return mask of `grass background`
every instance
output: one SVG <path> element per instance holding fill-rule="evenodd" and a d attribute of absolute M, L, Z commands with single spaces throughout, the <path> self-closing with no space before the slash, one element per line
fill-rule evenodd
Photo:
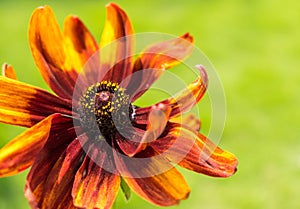
<path fill-rule="evenodd" d="M 186 171 L 182 171 L 192 189 L 189 199 L 181 202 L 179 206 L 170 207 L 174 209 L 233 209 L 253 209 L 262 208 L 266 209 L 285 208 L 295 209 L 300 207 L 299 195 L 300 181 L 300 146 L 299 139 L 300 99 L 299 95 L 300 79 L 300 3 L 296 0 L 279 1 L 275 0 L 231 0 L 227 1 L 213 0 L 196 0 L 182 1 L 178 0 L 128 1 L 115 0 L 129 14 L 136 32 L 150 32 L 155 31 L 179 35 L 188 31 L 195 37 L 197 46 L 208 56 L 216 68 L 225 89 L 227 104 L 227 120 L 220 146 L 236 154 L 239 159 L 238 172 L 233 177 L 226 179 L 216 179 Z M 104 22 L 106 1 L 33 1 L 2 1 L 0 3 L 0 63 L 7 62 L 14 66 L 20 80 L 42 87 L 47 88 L 35 66 L 28 46 L 27 33 L 30 15 L 37 6 L 48 4 L 52 7 L 61 26 L 65 15 L 74 14 L 79 16 L 99 41 Z M 16 176 L 0 179 L 0 209 L 29 209 L 27 202 L 23 195 L 23 189 L 26 176 L 26 171 Z M 119 209 L 143 208 L 147 209 L 158 208 L 135 196 L 126 204 L 122 196 L 118 197 L 116 205 Z M 0 124 L 0 146 L 2 146 L 24 129 Z M 208 118 L 203 118 L 203 124 L 209 123 Z M 179 76 L 183 73 L 178 71 Z"/>

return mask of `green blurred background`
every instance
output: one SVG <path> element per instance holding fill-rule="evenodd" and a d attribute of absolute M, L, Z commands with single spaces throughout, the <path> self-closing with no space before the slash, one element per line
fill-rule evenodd
<path fill-rule="evenodd" d="M 222 81 L 226 93 L 227 107 L 227 120 L 220 146 L 233 152 L 239 159 L 238 172 L 233 177 L 226 179 L 216 179 L 186 171 L 182 171 L 192 189 L 189 199 L 181 202 L 179 206 L 170 207 L 174 209 L 253 209 L 262 208 L 266 209 L 285 208 L 293 209 L 300 208 L 299 194 L 300 186 L 300 144 L 299 140 L 300 110 L 300 98 L 299 94 L 300 74 L 300 3 L 296 0 L 277 1 L 273 0 L 231 0 L 227 1 L 213 0 L 193 0 L 185 1 L 177 0 L 127 1 L 115 0 L 130 16 L 136 32 L 161 32 L 179 35 L 188 31 L 195 37 L 196 45 L 208 56 L 215 67 Z M 26 1 L 10 1 L 0 0 L 0 63 L 7 62 L 14 66 L 20 80 L 42 87 L 47 88 L 35 66 L 28 46 L 27 33 L 30 15 L 37 6 L 48 4 L 53 8 L 60 25 L 68 14 L 75 14 L 79 16 L 98 40 L 104 25 L 106 1 L 40 1 L 36 0 Z M 28 209 L 29 207 L 23 195 L 23 189 L 27 171 L 13 177 L 0 179 L 0 209 Z M 158 208 L 144 201 L 135 195 L 127 204 L 120 194 L 116 204 L 117 208 L 122 209 L 142 208 L 147 209 Z M 25 129 L 0 124 L 0 147 Z M 209 119 L 204 117 L 203 124 L 209 123 Z"/>

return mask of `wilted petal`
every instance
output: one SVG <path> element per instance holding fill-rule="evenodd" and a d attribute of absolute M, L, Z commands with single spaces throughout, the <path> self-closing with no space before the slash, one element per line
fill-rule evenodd
<path fill-rule="evenodd" d="M 2 65 L 2 76 L 12 79 L 17 80 L 17 78 L 14 68 L 12 66 L 5 63 Z"/>
<path fill-rule="evenodd" d="M 0 177 L 8 176 L 16 174 L 31 166 L 37 155 L 43 147 L 49 135 L 51 130 L 55 129 L 67 121 L 71 122 L 70 118 L 65 118 L 59 114 L 55 114 L 48 117 L 43 120 L 22 133 L 11 141 L 6 145 L 0 149 Z"/>
<path fill-rule="evenodd" d="M 164 137 L 153 142 L 150 146 L 154 148 L 158 152 L 173 162 L 177 163 L 181 166 L 191 170 L 211 176 L 222 177 L 226 177 L 230 176 L 235 173 L 238 161 L 234 155 L 228 152 L 223 150 L 203 135 L 199 133 L 197 135 L 195 132 L 176 125 L 169 129 L 169 133 Z"/>
<path fill-rule="evenodd" d="M 167 69 L 172 67 L 178 64 L 189 55 L 193 52 L 193 39 L 191 35 L 187 33 L 177 38 L 153 44 L 148 47 L 143 51 L 141 56 L 136 60 L 134 68 L 134 72 L 132 72 L 136 74 L 132 77 L 128 90 L 133 96 L 132 102 L 134 101 L 144 93 L 163 73 Z M 143 73 L 138 73 L 140 71 Z"/>
<path fill-rule="evenodd" d="M 104 65 L 109 65 L 108 69 L 110 69 L 102 80 L 109 80 L 114 82 L 121 83 L 124 78 L 131 74 L 135 49 L 135 43 L 134 38 L 132 35 L 134 32 L 129 18 L 125 12 L 119 7 L 113 3 L 109 3 L 106 7 L 107 11 L 107 15 L 106 20 L 105 27 L 103 31 L 100 44 L 101 50 L 101 63 Z"/>
<path fill-rule="evenodd" d="M 53 95 L 41 89 L 15 80 L 0 76 L 0 122 L 28 127 L 30 127 L 41 120 L 50 115 L 56 113 L 60 113 L 70 115 L 72 114 L 71 109 L 71 102 L 60 98 Z"/>
<path fill-rule="evenodd" d="M 105 170 L 106 166 L 102 167 L 105 163 L 113 163 L 106 152 L 101 152 L 97 149 L 91 149 L 93 152 L 91 158 L 88 156 L 85 157 L 84 161 L 79 169 L 76 174 L 73 186 L 72 193 L 73 201 L 75 206 L 80 208 L 91 209 L 110 209 L 115 199 L 119 189 L 120 183 L 120 176 L 116 175 Z"/>

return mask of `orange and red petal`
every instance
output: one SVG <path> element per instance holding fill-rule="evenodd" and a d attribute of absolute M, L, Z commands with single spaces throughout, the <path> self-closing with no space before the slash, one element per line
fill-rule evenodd
<path fill-rule="evenodd" d="M 76 71 L 81 72 L 82 68 L 93 54 L 98 50 L 98 45 L 96 41 L 80 19 L 75 16 L 69 16 L 65 19 L 64 26 L 64 38 L 67 56 L 66 57 L 67 60 L 65 65 L 69 64 L 69 66 L 65 66 L 66 69 L 70 69 L 74 68 Z"/>
<path fill-rule="evenodd" d="M 161 102 L 167 104 L 171 106 L 172 107 L 172 111 L 170 115 L 170 117 L 175 117 L 181 114 L 182 113 L 189 111 L 193 106 L 197 104 L 204 95 L 206 91 L 208 84 L 208 77 L 206 72 L 203 66 L 200 65 L 196 67 L 199 69 L 200 74 L 198 77 L 194 82 L 187 86 L 187 88 L 178 93 L 173 97 L 168 99 L 168 100 Z"/>
<path fill-rule="evenodd" d="M 138 58 L 135 63 L 133 73 L 137 74 L 133 77 L 130 86 L 128 87 L 134 97 L 132 101 L 134 101 L 144 93 L 163 73 L 167 69 L 179 64 L 192 53 L 193 49 L 193 39 L 188 32 L 180 37 L 165 41 L 153 44 L 146 48 Z M 143 73 L 138 73 L 140 71 Z"/>
<path fill-rule="evenodd" d="M 100 51 L 101 61 L 102 65 L 109 66 L 108 69 L 110 69 L 106 74 L 102 80 L 109 80 L 114 82 L 121 83 L 123 79 L 132 73 L 132 68 L 135 50 L 134 31 L 129 18 L 125 12 L 119 7 L 115 3 L 110 3 L 106 5 L 107 14 L 106 21 L 104 29 L 102 35 L 100 43 Z"/>
<path fill-rule="evenodd" d="M 175 205 L 179 204 L 180 200 L 186 199 L 189 195 L 190 191 L 189 187 L 181 174 L 174 168 L 173 168 L 168 171 L 164 173 L 150 177 L 144 178 L 132 178 L 124 177 L 124 180 L 133 191 L 146 200 L 156 205 L 163 206 L 168 206 Z"/>
<path fill-rule="evenodd" d="M 45 175 L 45 181 L 42 190 L 41 198 L 39 199 L 35 198 L 36 208 L 64 208 L 69 205 L 69 207 L 73 204 L 71 196 L 71 192 L 74 176 L 81 162 L 80 161 L 84 152 L 80 143 L 79 140 L 74 140 L 60 156 L 51 169 L 50 172 Z M 67 163 L 69 169 L 64 169 L 64 167 Z M 28 192 L 31 190 L 24 191 Z M 30 187 L 26 188 L 30 189 Z"/>
<path fill-rule="evenodd" d="M 25 194 L 32 208 L 57 208 L 61 209 L 66 208 L 73 208 L 73 204 L 71 194 L 72 185 L 77 168 L 78 169 L 82 152 L 81 144 L 75 138 L 77 137 L 72 122 L 64 125 L 50 133 L 49 138 L 37 157 L 27 177 L 26 183 Z M 68 169 L 64 168 L 67 163 Z"/>
<path fill-rule="evenodd" d="M 94 52 L 99 48 L 91 35 L 83 24 L 78 18 L 72 17 L 67 18 L 65 24 L 65 34 L 62 33 L 56 20 L 52 10 L 47 6 L 37 8 L 33 13 L 31 18 L 29 30 L 29 39 L 31 50 L 37 66 L 46 82 L 56 94 L 64 98 L 72 99 L 73 91 L 78 74 L 82 69 L 85 63 Z"/>
<path fill-rule="evenodd" d="M 146 131 L 143 130 L 136 127 L 130 127 L 119 134 L 116 135 L 116 141 L 119 147 L 125 155 L 132 157 L 133 156 L 146 148 L 147 144 L 152 141 L 157 139 L 163 132 L 168 121 L 171 108 L 165 105 L 161 104 L 157 106 L 153 106 L 148 117 L 147 122 Z"/>
<path fill-rule="evenodd" d="M 178 117 L 170 119 L 170 122 L 172 122 L 180 124 L 186 128 L 196 132 L 199 132 L 201 127 L 201 123 L 200 119 L 199 119 L 193 114 L 189 114 L 185 115 L 181 116 L 183 117 Z"/>
<path fill-rule="evenodd" d="M 31 166 L 37 155 L 43 147 L 45 143 L 48 138 L 50 131 L 61 124 L 61 123 L 65 123 L 67 119 L 63 118 L 60 114 L 53 114 L 30 128 L 22 133 L 0 149 L 0 177 L 10 176 L 18 173 Z"/>
<path fill-rule="evenodd" d="M 134 191 L 140 196 L 146 200 L 154 204 L 162 206 L 166 206 L 175 205 L 179 203 L 179 201 L 187 198 L 189 194 L 190 190 L 182 175 L 178 172 L 168 160 L 162 156 L 158 155 L 150 146 L 133 157 L 129 157 L 124 155 L 116 150 L 113 151 L 116 166 L 118 171 L 130 188 Z"/>
<path fill-rule="evenodd" d="M 68 115 L 72 115 L 71 108 L 72 110 L 71 102 L 60 98 L 49 93 L 41 89 L 18 81 L 1 76 L 0 77 L 0 121 L 4 123 L 21 126 L 30 127 L 36 123 L 48 116 L 55 113 L 60 113 Z"/>
<path fill-rule="evenodd" d="M 144 132 L 146 132 L 142 130 L 137 128 L 128 128 L 131 129 L 125 132 L 127 133 L 117 133 L 115 139 L 116 142 L 118 146 L 122 151 L 125 155 L 132 157 L 133 156 L 144 149 L 146 145 L 142 140 Z"/>
<path fill-rule="evenodd" d="M 77 172 L 75 176 L 72 192 L 73 201 L 75 206 L 80 208 L 93 209 L 110 209 L 113 204 L 118 192 L 120 184 L 120 176 L 109 172 L 104 169 L 106 169 L 105 164 L 109 163 L 113 163 L 109 157 L 107 152 L 103 152 L 98 149 L 92 145 L 89 150 L 90 156 L 86 156 L 83 162 Z"/>
<path fill-rule="evenodd" d="M 169 127 L 169 133 L 164 137 L 157 140 L 150 145 L 155 150 L 167 158 L 171 161 L 178 164 L 183 167 L 193 171 L 205 174 L 210 176 L 221 177 L 227 177 L 233 175 L 236 171 L 236 167 L 238 163 L 237 159 L 234 155 L 229 152 L 223 150 L 203 135 L 182 127 L 173 123 L 173 127 Z"/>
<path fill-rule="evenodd" d="M 14 68 L 10 65 L 6 63 L 5 62 L 2 66 L 2 76 L 12 79 L 17 80 L 17 78 Z"/>
<path fill-rule="evenodd" d="M 168 106 L 172 108 L 170 115 L 170 119 L 178 116 L 183 113 L 187 112 L 195 105 L 196 105 L 203 96 L 206 91 L 208 83 L 208 79 L 207 75 L 203 66 L 198 66 L 199 68 L 200 74 L 198 78 L 193 82 L 189 85 L 185 89 L 178 93 L 174 96 L 167 99 L 156 104 L 154 105 L 164 105 Z M 152 106 L 148 106 L 150 107 L 137 108 L 135 112 L 135 122 L 138 124 L 147 124 L 147 119 L 151 110 Z"/>

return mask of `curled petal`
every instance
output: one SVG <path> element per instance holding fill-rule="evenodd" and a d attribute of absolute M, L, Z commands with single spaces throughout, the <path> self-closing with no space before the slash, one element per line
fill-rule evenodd
<path fill-rule="evenodd" d="M 17 80 L 17 78 L 14 68 L 12 66 L 5 63 L 2 65 L 2 76 L 12 79 Z"/>
<path fill-rule="evenodd" d="M 169 119 L 169 115 L 171 111 L 171 108 L 163 104 L 160 104 L 156 106 L 152 106 L 149 116 L 147 120 L 147 124 L 146 131 L 141 130 L 137 128 L 134 128 L 128 135 L 127 133 L 122 136 L 120 136 L 116 137 L 116 141 L 119 147 L 120 147 L 124 154 L 131 157 L 133 156 L 144 149 L 148 143 L 154 140 L 155 140 L 162 134 Z"/>
<path fill-rule="evenodd" d="M 167 123 L 169 119 L 169 114 L 170 116 L 171 108 L 168 106 L 163 104 L 160 104 L 152 106 L 148 119 L 147 128 L 142 140 L 143 143 L 148 143 L 152 141 L 157 139 L 162 133 L 164 130 Z"/>
<path fill-rule="evenodd" d="M 154 148 L 158 152 L 163 155 L 171 161 L 177 163 L 181 166 L 188 169 L 211 176 L 220 177 L 227 177 L 233 175 L 236 171 L 236 167 L 238 162 L 236 157 L 229 152 L 223 150 L 203 135 L 199 133 L 197 135 L 195 132 L 185 128 L 176 125 L 169 129 L 169 133 L 164 137 L 160 139 L 153 142 L 150 146 Z"/>
<path fill-rule="evenodd" d="M 0 150 L 0 177 L 8 176 L 16 174 L 31 166 L 37 155 L 43 147 L 45 143 L 48 138 L 50 131 L 61 124 L 66 122 L 66 119 L 59 114 L 55 114 L 46 118 L 19 135 L 2 148 Z"/>
<path fill-rule="evenodd" d="M 127 90 L 133 95 L 132 101 L 134 101 L 144 93 L 163 73 L 167 69 L 172 67 L 178 64 L 192 53 L 193 49 L 193 37 L 188 33 L 187 33 L 177 38 L 153 44 L 146 48 L 142 53 L 140 57 L 136 60 L 133 73 L 135 73 L 131 80 L 132 80 Z M 136 73 L 140 71 L 143 73 Z"/>
<path fill-rule="evenodd" d="M 173 97 L 167 99 L 156 104 L 156 105 L 163 104 L 171 107 L 172 109 L 170 114 L 170 118 L 173 118 L 180 115 L 182 113 L 184 113 L 188 111 L 195 105 L 196 105 L 203 96 L 206 91 L 208 83 L 208 79 L 207 75 L 203 66 L 198 66 L 200 73 L 199 77 L 185 89 L 178 93 Z M 136 113 L 135 118 L 135 122 L 139 124 L 145 124 L 146 120 L 144 119 L 148 118 L 151 109 L 151 105 L 150 107 L 138 108 L 135 113 Z"/>
<path fill-rule="evenodd" d="M 38 88 L 15 80 L 0 76 L 0 121 L 4 123 L 29 127 L 40 121 L 46 117 L 52 114 L 56 113 L 60 113 L 68 115 L 72 115 L 71 108 L 71 102 L 60 98 L 53 95 L 43 90 Z"/>
<path fill-rule="evenodd" d="M 133 37 L 134 32 L 130 21 L 126 13 L 119 7 L 113 3 L 109 3 L 106 7 L 107 12 L 107 16 L 104 30 L 102 34 L 100 45 L 101 51 L 101 63 L 104 65 L 108 65 L 110 69 L 102 80 L 109 80 L 115 82 L 121 83 L 123 79 L 132 73 L 133 58 L 133 54 L 135 51 L 135 46 L 134 35 Z"/>
<path fill-rule="evenodd" d="M 172 107 L 172 111 L 170 115 L 170 117 L 175 117 L 182 113 L 189 111 L 192 107 L 198 103 L 203 96 L 206 91 L 208 83 L 208 78 L 205 70 L 203 66 L 199 65 L 200 66 L 197 66 L 200 72 L 200 74 L 197 80 L 190 84 L 187 88 L 180 92 L 172 98 L 168 99 L 169 100 L 162 102 L 171 106 Z"/>
<path fill-rule="evenodd" d="M 128 136 L 127 137 L 127 133 L 123 135 L 117 133 L 115 139 L 118 146 L 122 151 L 125 155 L 132 157 L 133 156 L 144 149 L 147 146 L 145 145 L 147 144 L 143 143 L 142 138 L 145 131 L 141 130 L 137 128 L 134 128 L 133 130 L 129 132 L 132 135 Z"/>

